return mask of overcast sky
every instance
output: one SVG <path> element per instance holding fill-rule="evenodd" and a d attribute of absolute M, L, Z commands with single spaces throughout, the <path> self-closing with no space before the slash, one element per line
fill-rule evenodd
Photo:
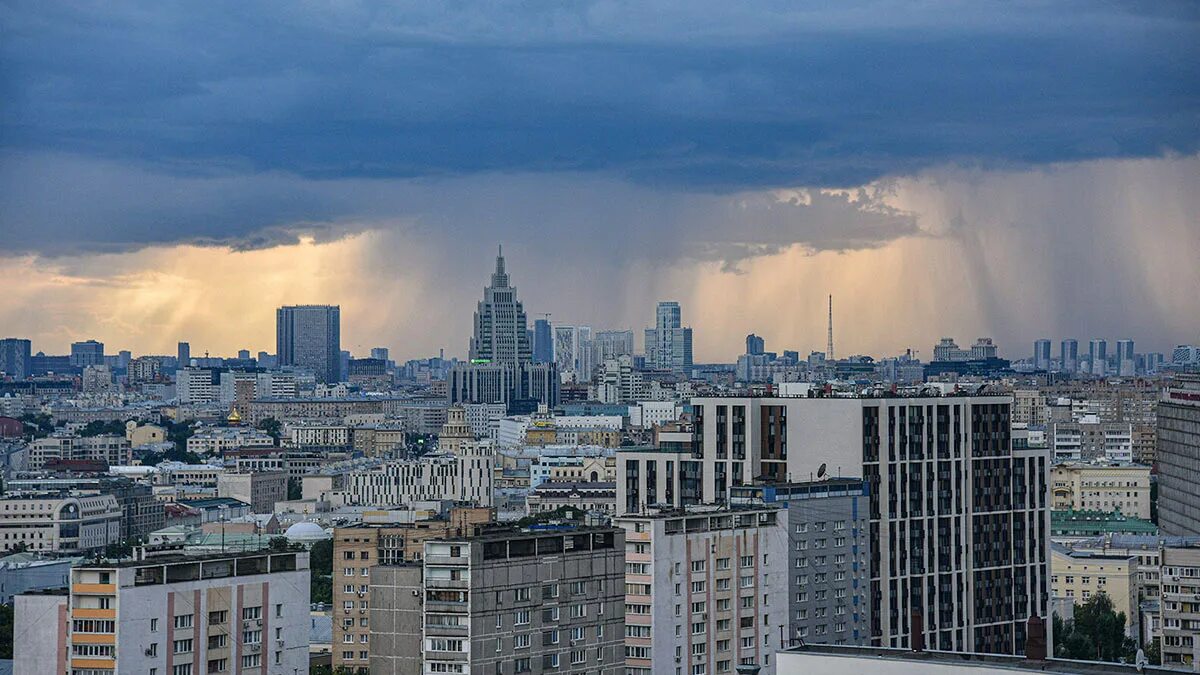
<path fill-rule="evenodd" d="M 501 242 L 528 313 L 603 327 L 643 328 L 659 299 L 679 299 L 696 334 L 698 360 L 731 361 L 751 330 L 765 336 L 769 349 L 824 349 L 824 297 L 836 295 L 838 352 L 894 353 L 911 346 L 927 359 L 938 336 L 995 336 L 1007 356 L 1026 356 L 1034 338 L 1135 338 L 1140 352 L 1200 341 L 1200 7 L 1194 3 L 802 3 L 688 2 L 88 3 L 5 2 L 0 8 L 0 334 L 32 337 L 38 350 L 63 353 L 71 340 L 93 338 L 137 352 L 169 352 L 181 338 L 202 350 L 273 349 L 273 308 L 281 303 L 330 302 L 343 306 L 343 344 L 357 353 L 385 344 L 399 357 L 465 353 L 472 309 Z"/>

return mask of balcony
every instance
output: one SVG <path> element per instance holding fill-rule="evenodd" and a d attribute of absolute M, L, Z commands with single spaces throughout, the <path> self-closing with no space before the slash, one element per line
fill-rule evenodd
<path fill-rule="evenodd" d="M 71 641 L 76 644 L 101 644 L 110 645 L 115 644 L 115 634 L 95 633 L 71 633 Z"/>
<path fill-rule="evenodd" d="M 461 579 L 456 580 L 446 579 L 435 579 L 425 578 L 425 587 L 428 589 L 443 589 L 468 590 L 470 585 L 469 580 Z"/>
<path fill-rule="evenodd" d="M 468 661 L 468 654 L 464 652 L 446 651 L 440 651 L 426 650 L 424 653 L 424 658 L 426 662 L 433 661 L 451 661 L 465 663 Z"/>
<path fill-rule="evenodd" d="M 116 609 L 86 608 L 73 608 L 71 611 L 72 618 L 79 619 L 116 619 Z"/>
<path fill-rule="evenodd" d="M 75 594 L 100 595 L 116 595 L 116 584 L 97 584 L 77 583 L 72 585 L 72 592 Z"/>
<path fill-rule="evenodd" d="M 437 565 L 441 564 L 448 565 L 454 565 L 467 566 L 469 563 L 469 557 L 465 555 L 454 556 L 445 554 L 430 554 L 425 557 L 426 564 Z"/>
<path fill-rule="evenodd" d="M 469 634 L 469 627 L 466 625 L 425 625 L 425 637 L 461 637 Z"/>

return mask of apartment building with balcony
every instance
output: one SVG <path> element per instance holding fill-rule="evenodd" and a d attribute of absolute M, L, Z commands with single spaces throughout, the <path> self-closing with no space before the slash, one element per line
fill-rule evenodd
<path fill-rule="evenodd" d="M 72 569 L 69 595 L 51 617 L 25 615 L 25 611 L 48 609 L 35 602 L 18 602 L 15 623 L 22 626 L 23 638 L 15 646 L 15 661 L 22 664 L 41 663 L 32 672 L 47 672 L 51 653 L 57 666 L 54 672 L 93 675 L 136 673 L 171 675 L 229 674 L 244 675 L 308 671 L 309 587 L 308 554 L 304 552 L 262 553 L 194 557 L 173 555 L 116 563 L 89 564 Z"/>
<path fill-rule="evenodd" d="M 692 674 L 733 675 L 739 665 L 758 665 L 761 675 L 774 674 L 773 654 L 787 639 L 789 620 L 787 511 L 771 505 L 731 509 L 706 507 L 622 515 L 613 522 L 625 531 L 625 654 L 627 675 Z"/>
<path fill-rule="evenodd" d="M 557 528 L 525 530 L 505 528 L 472 537 L 425 541 L 422 574 L 422 656 L 427 673 L 482 673 L 502 675 L 557 673 L 624 675 L 626 663 L 623 648 L 625 622 L 624 532 L 615 528 Z"/>
<path fill-rule="evenodd" d="M 364 524 L 335 528 L 334 535 L 332 596 L 334 608 L 332 658 L 334 668 L 342 667 L 353 672 L 385 672 L 394 665 L 388 657 L 397 655 L 385 652 L 374 654 L 384 660 L 376 664 L 371 663 L 375 636 L 372 621 L 376 607 L 372 597 L 378 587 L 393 587 L 404 582 L 395 573 L 375 578 L 377 568 L 401 567 L 421 560 L 424 554 L 424 542 L 429 539 L 451 536 L 465 536 L 473 533 L 476 527 L 494 520 L 494 512 L 489 508 L 457 507 L 450 510 L 445 518 L 421 521 L 400 525 Z M 398 609 L 381 609 L 389 617 Z"/>

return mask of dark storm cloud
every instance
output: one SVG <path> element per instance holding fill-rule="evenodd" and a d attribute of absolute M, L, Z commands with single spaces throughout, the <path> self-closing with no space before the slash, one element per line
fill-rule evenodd
<path fill-rule="evenodd" d="M 791 2 L 596 2 L 554 3 L 6 3 L 0 13 L 0 226 L 11 251 L 189 241 L 265 246 L 324 221 L 418 214 L 441 205 L 413 208 L 379 181 L 540 173 L 594 174 L 673 193 L 725 194 L 783 186 L 847 186 L 947 163 L 1004 166 L 1196 151 L 1200 124 L 1200 78 L 1196 78 L 1200 10 L 1193 4 L 1007 3 L 858 3 L 808 9 Z M 798 242 L 817 248 L 869 245 L 910 230 L 901 221 L 887 234 L 821 236 L 785 223 L 715 234 L 698 248 L 733 258 Z"/>

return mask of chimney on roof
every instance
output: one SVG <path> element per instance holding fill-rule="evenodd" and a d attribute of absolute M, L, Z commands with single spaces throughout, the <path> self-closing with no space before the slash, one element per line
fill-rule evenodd
<path fill-rule="evenodd" d="M 923 621 L 923 615 L 917 611 L 911 613 L 910 634 L 910 643 L 913 652 L 921 652 L 925 651 L 925 641 Z"/>
<path fill-rule="evenodd" d="M 1027 633 L 1025 649 L 1025 655 L 1027 660 L 1036 661 L 1045 661 L 1047 657 L 1047 649 L 1046 626 L 1044 621 L 1040 616 L 1034 615 L 1027 620 Z"/>

